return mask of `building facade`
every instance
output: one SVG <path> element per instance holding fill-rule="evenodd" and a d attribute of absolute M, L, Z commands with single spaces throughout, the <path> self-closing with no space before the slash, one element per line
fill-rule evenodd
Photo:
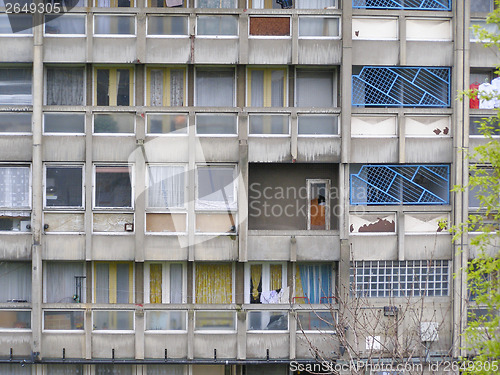
<path fill-rule="evenodd" d="M 365 359 L 388 358 L 398 345 L 407 346 L 397 359 L 405 362 L 410 352 L 422 362 L 448 360 L 464 355 L 460 334 L 467 322 L 467 287 L 460 271 L 475 254 L 467 248 L 467 236 L 454 243 L 439 222 L 462 223 L 478 202 L 466 193 L 449 191 L 454 185 L 468 183 L 468 161 L 462 151 L 483 142 L 474 121 L 494 114 L 493 104 L 455 100 L 459 92 L 491 80 L 500 52 L 483 46 L 469 30 L 471 24 L 484 25 L 493 0 L 432 0 L 424 1 L 328 0 L 80 0 L 39 4 L 46 13 L 22 12 L 24 5 L 0 0 L 0 374 L 135 374 L 218 375 L 287 374 L 291 363 L 313 363 L 319 359 L 341 364 L 348 360 L 350 351 Z M 361 331 L 349 323 L 366 319 L 378 323 Z M 356 295 L 367 304 L 358 309 L 348 307 Z"/>

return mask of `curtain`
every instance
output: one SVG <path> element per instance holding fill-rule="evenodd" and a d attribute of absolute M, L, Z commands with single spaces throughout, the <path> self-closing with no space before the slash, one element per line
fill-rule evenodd
<path fill-rule="evenodd" d="M 111 0 L 97 0 L 97 6 L 100 7 L 111 7 Z M 87 0 L 90 1 L 95 1 L 93 0 Z"/>
<path fill-rule="evenodd" d="M 234 69 L 225 69 L 223 70 L 198 70 L 196 74 L 196 105 L 201 106 L 210 106 L 233 107 L 234 103 Z"/>
<path fill-rule="evenodd" d="M 47 105 L 83 105 L 83 69 L 79 68 L 56 69 L 47 69 Z"/>
<path fill-rule="evenodd" d="M 116 263 L 116 303 L 126 304 L 131 302 L 130 299 L 130 265 L 127 263 Z"/>
<path fill-rule="evenodd" d="M 79 375 L 83 374 L 83 366 L 81 365 L 61 365 L 57 364 L 59 365 L 47 365 L 47 374 L 54 375 Z"/>
<path fill-rule="evenodd" d="M 260 302 L 260 294 L 261 290 L 259 292 L 259 285 L 261 289 L 263 287 L 261 286 L 262 278 L 262 265 L 251 265 L 250 269 L 251 279 L 251 301 L 254 301 L 258 303 Z"/>
<path fill-rule="evenodd" d="M 235 6 L 235 0 L 198 0 L 197 5 L 198 8 L 234 8 Z"/>
<path fill-rule="evenodd" d="M 95 292 L 96 298 L 96 303 L 109 303 L 109 264 L 105 263 L 97 263 L 95 267 L 96 288 Z"/>
<path fill-rule="evenodd" d="M 230 304 L 232 301 L 232 264 L 197 264 L 195 274 L 196 278 L 195 287 L 196 303 L 207 304 Z"/>
<path fill-rule="evenodd" d="M 148 206 L 156 208 L 182 208 L 184 205 L 184 167 L 180 166 L 153 166 L 149 165 L 149 172 L 150 185 L 148 188 Z"/>
<path fill-rule="evenodd" d="M 279 265 L 270 265 L 270 290 L 277 290 L 282 288 L 282 265 L 277 264 Z"/>
<path fill-rule="evenodd" d="M 264 107 L 264 70 L 251 70 L 251 107 Z"/>
<path fill-rule="evenodd" d="M 199 167 L 197 171 L 198 175 L 198 194 L 196 204 L 196 208 L 201 209 L 209 209 L 218 210 L 229 209 L 231 210 L 236 209 L 236 199 L 234 191 L 234 168 L 230 167 Z"/>
<path fill-rule="evenodd" d="M 0 302 L 7 302 L 10 300 L 24 301 L 31 302 L 31 290 L 32 286 L 31 269 L 31 262 L 0 262 Z"/>
<path fill-rule="evenodd" d="M 170 72 L 170 95 L 171 101 L 170 106 L 182 106 L 184 105 L 183 101 L 184 97 L 184 69 L 171 69 Z"/>
<path fill-rule="evenodd" d="M 3 84 L 0 87 L 0 105 L 6 105 L 12 104 L 17 105 L 32 105 L 32 73 L 31 68 L 2 68 L 0 71 L 0 80 Z"/>
<path fill-rule="evenodd" d="M 84 275 L 82 263 L 70 262 L 47 262 L 45 265 L 45 303 L 73 303 L 73 296 L 76 291 L 76 281 L 75 276 L 80 276 Z M 85 290 L 82 290 L 82 296 L 80 296 L 80 301 L 85 303 Z"/>
<path fill-rule="evenodd" d="M 0 207 L 13 208 L 30 208 L 30 203 L 29 189 L 30 187 L 30 171 L 29 167 L 0 167 Z"/>
<path fill-rule="evenodd" d="M 155 69 L 150 71 L 150 106 L 163 106 L 163 70 L 159 70 Z"/>
<path fill-rule="evenodd" d="M 332 296 L 331 286 L 332 282 L 331 268 L 330 265 L 299 265 L 299 273 L 297 274 L 296 297 L 306 297 L 305 301 L 312 304 L 327 303 L 329 302 L 328 298 L 321 299 L 321 297 L 328 297 Z"/>
<path fill-rule="evenodd" d="M 185 366 L 179 365 L 148 365 L 147 368 L 147 375 L 184 375 L 184 372 Z"/>
<path fill-rule="evenodd" d="M 264 9 L 265 7 L 265 0 L 252 0 L 252 8 L 255 9 Z"/>
<path fill-rule="evenodd" d="M 284 70 L 273 70 L 271 73 L 271 107 L 284 107 Z"/>
<path fill-rule="evenodd" d="M 162 303 L 162 264 L 151 264 L 150 267 L 150 303 Z"/>
<path fill-rule="evenodd" d="M 298 9 L 323 9 L 327 7 L 331 7 L 335 6 L 335 4 L 336 0 L 295 0 L 295 8 Z"/>
<path fill-rule="evenodd" d="M 333 107 L 333 72 L 329 71 L 302 71 L 297 73 L 297 106 L 302 107 Z"/>
<path fill-rule="evenodd" d="M 182 264 L 171 264 L 170 267 L 170 303 L 175 303 L 179 304 L 182 303 Z"/>

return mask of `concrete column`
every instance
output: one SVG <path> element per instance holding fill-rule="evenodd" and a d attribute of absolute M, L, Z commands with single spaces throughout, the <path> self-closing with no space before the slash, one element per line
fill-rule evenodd
<path fill-rule="evenodd" d="M 248 40 L 248 32 L 240 32 L 239 39 L 239 64 L 248 64 L 249 47 Z M 244 14 L 240 14 L 239 21 L 239 30 L 248 30 L 249 17 L 247 13 L 242 13 Z"/>
<path fill-rule="evenodd" d="M 298 15 L 296 14 L 292 14 L 291 17 L 291 57 L 291 61 L 294 65 L 298 64 L 298 49 L 299 51 L 298 43 Z"/>
<path fill-rule="evenodd" d="M 242 360 L 246 359 L 246 323 L 247 311 L 238 311 L 237 314 L 237 359 Z"/>
<path fill-rule="evenodd" d="M 399 163 L 405 163 L 406 157 L 405 149 L 406 141 L 405 120 L 404 112 L 399 111 L 397 118 L 398 124 L 397 123 L 398 131 L 399 150 L 398 155 L 399 159 Z"/>
<path fill-rule="evenodd" d="M 296 341 L 297 343 L 296 334 L 296 314 L 298 314 L 294 311 L 289 311 L 289 318 L 288 316 L 289 322 L 289 333 L 290 337 L 289 358 L 290 360 L 294 360 L 296 357 Z"/>
<path fill-rule="evenodd" d="M 136 309 L 135 314 L 135 359 L 144 359 L 145 348 L 144 345 L 144 325 L 145 313 L 142 307 Z"/>
<path fill-rule="evenodd" d="M 342 63 L 339 74 L 340 74 L 341 110 L 341 133 L 341 163 L 348 163 L 350 159 L 350 120 L 352 111 L 351 108 L 351 96 L 352 90 L 351 86 L 352 66 L 352 3 L 348 1 L 343 2 L 342 23 Z"/>
<path fill-rule="evenodd" d="M 187 188 L 188 206 L 188 237 L 189 241 L 188 258 L 189 261 L 194 261 L 195 225 L 195 211 L 196 189 L 196 149 L 197 141 L 195 131 L 195 114 L 192 110 L 189 115 L 189 124 L 188 133 L 189 141 L 188 145 L 189 151 L 188 174 L 188 184 Z"/>
<path fill-rule="evenodd" d="M 239 115 L 238 127 L 239 141 L 239 167 L 238 190 L 238 225 L 239 255 L 238 257 L 240 262 L 246 262 L 248 259 L 247 247 L 248 235 L 248 177 L 249 170 L 248 159 L 248 138 L 247 133 L 248 115 Z"/>
<path fill-rule="evenodd" d="M 146 14 L 142 12 L 137 14 L 137 28 L 136 41 L 137 39 L 136 48 L 136 52 L 137 62 L 142 63 L 146 62 Z M 144 7 L 147 0 L 144 0 L 141 5 Z"/>
<path fill-rule="evenodd" d="M 399 55 L 399 65 L 403 66 L 407 64 L 407 55 L 406 50 L 407 52 L 406 43 L 406 18 L 404 15 L 400 15 L 398 21 L 399 31 L 398 29 L 399 35 L 399 46 L 400 50 Z"/>

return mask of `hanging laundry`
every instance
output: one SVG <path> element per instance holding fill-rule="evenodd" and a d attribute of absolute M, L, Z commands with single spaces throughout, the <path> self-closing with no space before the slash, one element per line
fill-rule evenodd
<path fill-rule="evenodd" d="M 491 109 L 495 108 L 495 99 L 491 98 L 497 93 L 494 86 L 489 83 L 481 83 L 483 84 L 479 85 L 478 91 L 479 101 L 479 108 L 482 109 Z"/>
<path fill-rule="evenodd" d="M 478 109 L 479 107 L 479 103 L 478 92 L 479 84 L 477 83 L 472 83 L 469 88 L 476 94 L 474 96 L 470 97 L 469 102 L 469 107 L 474 109 Z"/>
<path fill-rule="evenodd" d="M 281 6 L 282 9 L 287 9 L 292 8 L 293 4 L 292 0 L 276 0 L 276 3 Z"/>

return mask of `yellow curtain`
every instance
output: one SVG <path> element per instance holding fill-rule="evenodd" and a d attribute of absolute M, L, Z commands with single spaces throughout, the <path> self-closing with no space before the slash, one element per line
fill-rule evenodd
<path fill-rule="evenodd" d="M 295 297 L 299 297 L 293 302 L 299 304 L 305 304 L 307 301 L 302 297 L 304 297 L 304 293 L 301 280 L 299 268 L 300 267 L 296 266 L 295 285 Z"/>
<path fill-rule="evenodd" d="M 162 264 L 151 264 L 150 267 L 150 303 L 162 303 Z"/>
<path fill-rule="evenodd" d="M 196 267 L 196 278 L 195 287 L 196 303 L 209 304 L 228 304 L 232 302 L 232 264 L 198 264 Z"/>
<path fill-rule="evenodd" d="M 261 281 L 262 271 L 262 265 L 251 265 L 251 273 L 252 287 L 253 287 L 251 292 L 254 299 L 258 299 L 259 295 L 258 287 Z"/>
<path fill-rule="evenodd" d="M 277 264 L 279 265 L 270 265 L 270 284 L 271 282 L 270 289 L 273 290 L 277 290 L 282 288 L 282 265 Z"/>

